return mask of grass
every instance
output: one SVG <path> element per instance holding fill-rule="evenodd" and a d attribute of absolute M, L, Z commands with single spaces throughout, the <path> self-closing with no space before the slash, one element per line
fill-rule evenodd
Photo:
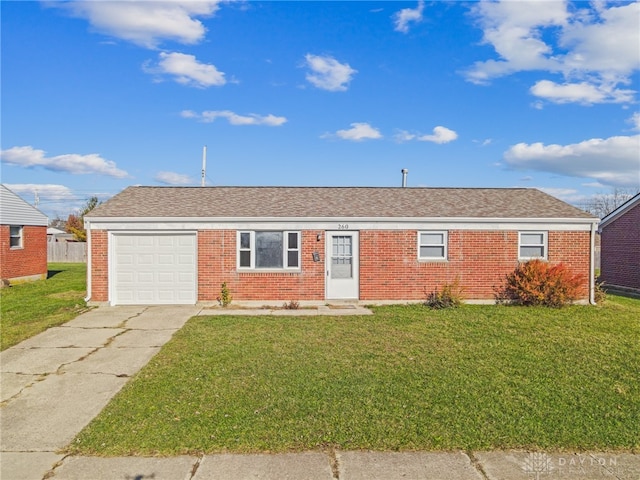
<path fill-rule="evenodd" d="M 456 309 L 434 311 L 420 305 L 375 308 L 374 317 L 194 317 L 71 444 L 69 453 L 99 455 L 170 455 L 200 452 L 278 452 L 328 448 L 388 450 L 476 450 L 518 448 L 556 450 L 594 449 L 638 452 L 640 441 L 640 301 L 612 296 L 603 307 L 576 306 L 560 309 L 466 305 Z"/>
<path fill-rule="evenodd" d="M 0 349 L 4 350 L 51 327 L 62 324 L 72 319 L 85 309 L 84 298 L 86 294 L 86 265 L 77 263 L 50 263 L 48 267 L 48 278 L 44 280 L 16 284 L 0 290 Z"/>

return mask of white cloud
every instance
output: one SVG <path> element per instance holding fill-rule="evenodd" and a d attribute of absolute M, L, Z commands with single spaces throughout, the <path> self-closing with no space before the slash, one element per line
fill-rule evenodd
<path fill-rule="evenodd" d="M 220 111 L 204 111 L 200 114 L 190 110 L 185 110 L 180 113 L 183 118 L 192 118 L 204 123 L 212 123 L 218 118 L 226 118 L 231 125 L 238 126 L 252 125 L 275 126 L 281 126 L 288 121 L 285 117 L 276 116 L 271 114 L 265 115 L 260 115 L 252 113 L 245 115 L 240 115 L 231 111 L 226 110 Z"/>
<path fill-rule="evenodd" d="M 97 154 L 79 155 L 81 154 L 66 154 L 49 157 L 45 156 L 46 151 L 35 149 L 30 146 L 24 146 L 20 147 L 14 147 L 0 152 L 2 162 L 12 165 L 20 166 L 25 168 L 40 167 L 53 171 L 75 174 L 96 174 L 109 176 L 117 178 L 124 178 L 129 176 L 127 172 L 117 168 L 115 162 L 104 159 Z"/>
<path fill-rule="evenodd" d="M 349 83 L 357 71 L 351 67 L 346 63 L 341 63 L 329 56 L 307 54 L 305 57 L 306 65 L 311 71 L 305 76 L 309 82 L 316 87 L 324 90 L 333 91 L 346 91 Z"/>
<path fill-rule="evenodd" d="M 458 138 L 458 134 L 454 131 L 448 128 L 441 126 L 436 126 L 433 130 L 433 134 L 415 134 L 405 131 L 401 131 L 393 137 L 399 142 L 411 141 L 413 140 L 431 142 L 439 144 L 444 144 L 455 140 Z"/>
<path fill-rule="evenodd" d="M 143 70 L 147 73 L 158 75 L 168 75 L 173 76 L 175 81 L 183 85 L 201 88 L 205 88 L 213 86 L 221 86 L 226 84 L 225 74 L 221 72 L 213 65 L 198 62 L 195 56 L 176 52 L 167 53 L 161 51 L 157 65 L 152 65 L 147 61 L 143 66 Z"/>
<path fill-rule="evenodd" d="M 134 43 L 147 48 L 156 48 L 162 41 L 169 40 L 175 41 L 185 44 L 195 44 L 202 40 L 206 32 L 204 25 L 197 17 L 210 17 L 219 9 L 219 0 L 187 0 L 155 1 L 121 0 L 119 1 L 92 1 L 52 2 L 56 7 L 65 9 L 78 17 L 87 19 L 94 29 L 102 33 Z"/>
<path fill-rule="evenodd" d="M 41 201 L 46 200 L 46 201 L 77 200 L 76 196 L 72 192 L 68 187 L 56 184 L 5 184 L 10 190 L 19 195 L 24 195 L 35 196 L 36 192 Z"/>
<path fill-rule="evenodd" d="M 360 141 L 372 139 L 379 139 L 383 137 L 379 130 L 371 126 L 367 123 L 357 123 L 350 123 L 351 128 L 349 129 L 338 130 L 335 134 L 330 134 L 328 133 L 321 136 L 321 138 L 332 138 L 336 137 L 345 140 L 356 141 Z"/>
<path fill-rule="evenodd" d="M 417 7 L 413 9 L 407 8 L 401 10 L 395 13 L 393 17 L 394 21 L 394 30 L 404 33 L 408 33 L 410 23 L 417 23 L 423 20 L 424 0 L 419 0 Z"/>
<path fill-rule="evenodd" d="M 632 117 L 627 121 L 633 125 L 632 129 L 635 130 L 640 131 L 640 112 L 635 112 L 632 116 Z"/>
<path fill-rule="evenodd" d="M 191 185 L 194 183 L 192 179 L 189 175 L 172 172 L 164 171 L 160 171 L 155 175 L 154 180 L 167 185 Z"/>
<path fill-rule="evenodd" d="M 636 92 L 619 87 L 630 83 L 631 76 L 640 66 L 640 32 L 637 19 L 640 14 L 640 1 L 624 5 L 599 2 L 587 3 L 559 1 L 547 1 L 541 9 L 539 3 L 527 1 L 482 1 L 471 9 L 484 33 L 483 42 L 494 48 L 498 58 L 476 62 L 465 74 L 469 81 L 479 84 L 487 84 L 494 78 L 522 71 L 543 71 L 563 76 L 564 82 L 559 83 L 544 79 L 537 82 L 529 91 L 536 97 L 556 103 L 632 103 Z"/>
<path fill-rule="evenodd" d="M 509 148 L 504 155 L 504 160 L 509 166 L 519 169 L 529 169 L 555 173 L 575 177 L 583 177 L 598 181 L 603 185 L 623 187 L 635 187 L 640 186 L 640 158 L 637 154 L 640 150 L 640 135 L 633 136 L 617 136 L 604 139 L 592 139 L 574 144 L 564 145 L 535 143 L 531 144 L 520 143 Z"/>

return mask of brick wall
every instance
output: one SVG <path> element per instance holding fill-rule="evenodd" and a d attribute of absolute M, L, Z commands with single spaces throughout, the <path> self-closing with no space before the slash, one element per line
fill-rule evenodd
<path fill-rule="evenodd" d="M 23 226 L 23 244 L 22 248 L 10 248 L 10 225 L 0 225 L 0 278 L 7 279 L 18 279 L 22 277 L 38 277 L 45 279 L 47 275 L 47 241 L 46 226 Z"/>
<path fill-rule="evenodd" d="M 321 234 L 324 239 L 324 232 L 307 230 L 301 233 L 301 272 L 254 272 L 238 271 L 236 247 L 237 235 L 236 230 L 210 231 L 212 230 L 198 231 L 198 301 L 215 301 L 220 294 L 222 282 L 226 282 L 234 300 L 275 300 L 279 301 L 302 300 L 324 300 L 324 262 L 313 262 L 313 252 L 318 251 L 324 259 L 324 240 L 316 241 L 317 234 Z"/>
<path fill-rule="evenodd" d="M 631 288 L 640 289 L 640 204 L 637 204 L 604 227 L 601 234 L 601 274 L 600 279 L 606 284 Z"/>
<path fill-rule="evenodd" d="M 91 240 L 91 280 L 92 284 L 91 289 L 91 301 L 100 302 L 105 302 L 109 300 L 108 295 L 108 232 L 104 230 L 93 230 L 90 232 Z"/>

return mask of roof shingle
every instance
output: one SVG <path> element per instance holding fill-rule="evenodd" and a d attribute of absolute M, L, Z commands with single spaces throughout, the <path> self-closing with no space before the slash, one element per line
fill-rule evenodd
<path fill-rule="evenodd" d="M 596 217 L 536 189 L 514 188 L 429 188 L 369 187 L 143 187 L 129 187 L 95 209 L 85 216 L 99 218 L 164 218 L 378 218 L 578 218 L 588 220 Z"/>

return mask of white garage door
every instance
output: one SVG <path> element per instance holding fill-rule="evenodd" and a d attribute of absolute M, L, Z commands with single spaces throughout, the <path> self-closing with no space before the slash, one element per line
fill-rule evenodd
<path fill-rule="evenodd" d="M 170 234 L 114 234 L 112 253 L 113 279 L 111 304 L 196 304 L 196 234 Z"/>

